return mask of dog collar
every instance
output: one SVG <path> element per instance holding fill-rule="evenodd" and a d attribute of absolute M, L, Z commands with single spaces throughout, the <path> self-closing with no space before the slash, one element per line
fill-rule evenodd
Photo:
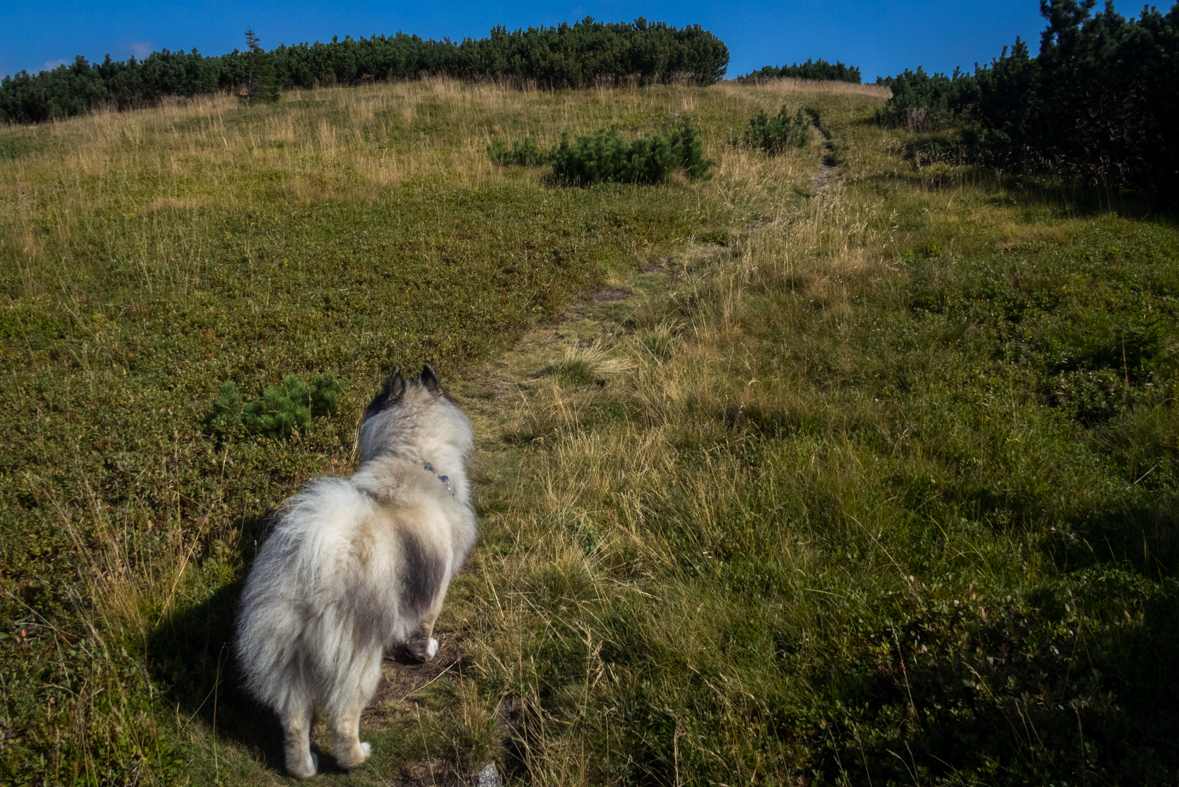
<path fill-rule="evenodd" d="M 445 485 L 447 490 L 453 495 L 454 491 L 449 482 L 448 476 L 444 475 L 437 475 L 437 478 Z M 424 467 L 427 471 L 434 472 L 434 469 L 431 462 L 424 463 Z"/>

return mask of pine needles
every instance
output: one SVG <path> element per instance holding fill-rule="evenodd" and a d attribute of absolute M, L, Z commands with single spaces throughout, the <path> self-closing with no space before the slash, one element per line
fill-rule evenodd
<path fill-rule="evenodd" d="M 344 384 L 333 372 L 315 375 L 308 386 L 296 375 L 287 375 L 279 386 L 267 386 L 260 402 L 243 403 L 234 381 L 228 380 L 222 385 L 208 421 L 211 431 L 224 435 L 241 428 L 275 438 L 288 436 L 296 431 L 310 429 L 313 417 L 327 415 L 334 411 Z"/>

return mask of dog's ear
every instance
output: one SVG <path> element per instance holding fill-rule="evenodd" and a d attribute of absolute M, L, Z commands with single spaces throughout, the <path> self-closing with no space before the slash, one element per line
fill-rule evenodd
<path fill-rule="evenodd" d="M 401 366 L 394 366 L 393 372 L 384 383 L 384 388 L 378 393 L 364 410 L 364 418 L 371 418 L 383 410 L 387 410 L 400 401 L 401 397 L 406 390 L 406 383 L 401 375 Z"/>
<path fill-rule="evenodd" d="M 405 392 L 405 382 L 401 375 L 400 368 L 396 366 L 392 373 L 385 383 L 382 390 L 372 401 L 365 410 L 365 418 L 371 418 L 386 409 L 395 405 Z"/>
<path fill-rule="evenodd" d="M 421 383 L 434 395 L 442 395 L 443 391 L 439 381 L 433 369 L 429 364 L 425 364 L 422 371 L 420 378 Z"/>
<path fill-rule="evenodd" d="M 405 389 L 405 382 L 401 374 L 400 367 L 395 367 L 386 382 L 382 393 L 386 406 L 391 405 L 400 400 L 404 393 Z"/>

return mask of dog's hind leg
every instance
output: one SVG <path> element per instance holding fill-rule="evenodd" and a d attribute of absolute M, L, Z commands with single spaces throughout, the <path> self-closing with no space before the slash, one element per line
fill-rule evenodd
<path fill-rule="evenodd" d="M 371 752 L 370 743 L 359 741 L 359 723 L 361 714 L 374 693 L 380 677 L 380 666 L 383 650 L 380 646 L 372 652 L 360 658 L 366 658 L 367 662 L 362 668 L 358 680 L 352 686 L 344 688 L 340 693 L 329 700 L 330 721 L 333 732 L 333 743 L 336 762 L 343 769 L 354 769 L 369 759 Z"/>
<path fill-rule="evenodd" d="M 407 651 L 415 658 L 421 661 L 426 662 L 433 660 L 436 656 L 439 648 L 438 640 L 432 637 L 433 620 L 423 622 L 407 642 Z"/>
<path fill-rule="evenodd" d="M 312 702 L 301 700 L 288 700 L 288 706 L 281 719 L 284 732 L 284 749 L 286 769 L 293 776 L 300 778 L 308 778 L 316 774 L 318 762 L 316 757 L 310 750 L 310 731 L 313 721 L 314 706 Z"/>
<path fill-rule="evenodd" d="M 444 584 L 416 630 L 409 638 L 406 646 L 409 653 L 420 661 L 427 662 L 432 660 L 436 657 L 439 647 L 438 640 L 432 637 L 432 631 L 436 620 L 441 611 L 447 588 Z"/>

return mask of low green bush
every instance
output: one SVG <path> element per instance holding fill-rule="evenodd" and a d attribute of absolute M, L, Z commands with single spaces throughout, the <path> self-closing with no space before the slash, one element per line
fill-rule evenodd
<path fill-rule="evenodd" d="M 285 437 L 297 430 L 309 430 L 313 417 L 328 415 L 335 410 L 344 383 L 332 371 L 314 376 L 308 386 L 296 375 L 287 375 L 279 386 L 267 386 L 261 402 L 243 403 L 234 381 L 228 380 L 222 385 L 209 418 L 210 431 L 223 435 L 231 433 L 238 428 L 272 437 Z"/>
<path fill-rule="evenodd" d="M 784 104 L 778 115 L 770 118 L 763 109 L 752 119 L 741 137 L 734 138 L 730 143 L 735 146 L 761 149 L 772 155 L 782 152 L 790 148 L 799 148 L 804 146 L 809 138 L 813 121 L 812 116 L 802 107 L 792 116 Z"/>
<path fill-rule="evenodd" d="M 1136 17 L 1125 18 L 1110 4 L 1095 12 L 1096 0 L 1045 0 L 1039 6 L 1046 23 L 1037 52 L 1019 37 L 987 65 L 975 66 L 974 72 L 927 73 L 921 68 L 878 79 L 876 84 L 890 88 L 893 97 L 876 114 L 879 124 L 923 134 L 960 126 L 966 138 L 963 153 L 979 163 L 1000 168 L 1059 173 L 1065 171 L 1111 186 L 1159 194 L 1174 192 L 1179 173 L 1179 146 L 1175 146 L 1173 130 L 1179 122 L 1179 89 L 1174 65 L 1179 54 L 1179 12 L 1147 7 Z"/>
<path fill-rule="evenodd" d="M 681 170 L 692 180 L 705 180 L 711 177 L 710 171 L 713 161 L 704 158 L 702 141 L 690 118 L 685 117 L 677 128 L 666 124 L 660 134 L 638 139 L 628 144 L 618 133 L 616 126 L 579 139 L 571 145 L 564 134 L 560 144 L 552 153 L 554 179 L 566 184 L 586 186 L 599 182 L 640 183 L 647 184 L 663 182 L 674 170 Z"/>

